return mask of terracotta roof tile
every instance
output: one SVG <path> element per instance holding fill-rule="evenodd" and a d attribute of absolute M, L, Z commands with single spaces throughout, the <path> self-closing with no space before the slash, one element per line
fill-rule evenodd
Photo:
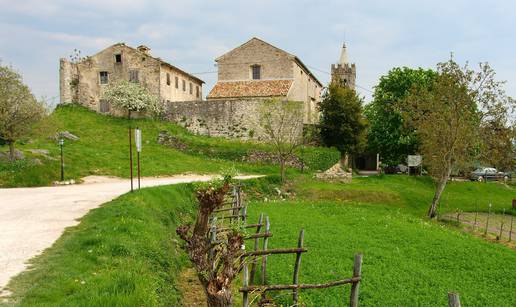
<path fill-rule="evenodd" d="M 260 80 L 238 81 L 221 81 L 217 82 L 207 97 L 208 99 L 221 98 L 259 97 L 270 97 L 287 96 L 289 90 L 294 80 L 289 79 L 287 80 Z"/>

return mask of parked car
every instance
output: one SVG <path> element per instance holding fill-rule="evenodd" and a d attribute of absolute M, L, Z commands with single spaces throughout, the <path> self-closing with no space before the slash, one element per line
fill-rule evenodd
<path fill-rule="evenodd" d="M 474 181 L 501 180 L 508 180 L 512 177 L 510 173 L 500 172 L 495 168 L 486 167 L 482 167 L 477 169 L 470 174 L 470 179 Z"/>

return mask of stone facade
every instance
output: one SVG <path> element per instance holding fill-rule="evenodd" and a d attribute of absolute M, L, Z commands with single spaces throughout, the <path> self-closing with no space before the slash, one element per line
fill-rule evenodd
<path fill-rule="evenodd" d="M 265 140 L 264 133 L 259 124 L 260 111 L 263 107 L 264 99 L 227 99 L 225 100 L 191 101 L 183 101 L 167 102 L 165 118 L 186 128 L 193 133 L 211 136 L 246 139 Z M 302 127 L 299 132 L 299 137 L 302 137 Z M 303 104 L 299 101 L 299 107 L 302 108 Z M 303 119 L 299 118 L 300 123 Z"/>
<path fill-rule="evenodd" d="M 225 99 L 248 99 L 261 98 L 265 99 L 276 98 L 303 102 L 305 111 L 304 123 L 309 124 L 317 122 L 318 116 L 316 105 L 320 100 L 322 85 L 299 58 L 257 38 L 252 38 L 251 40 L 219 57 L 216 61 L 218 66 L 218 82 L 208 96 L 208 100 Z M 242 86 L 244 82 L 264 83 L 268 86 L 279 86 L 277 82 L 269 82 L 272 80 L 291 80 L 291 86 L 282 92 L 258 86 Z M 225 91 L 228 95 L 220 94 L 222 88 L 230 86 L 237 90 Z M 273 96 L 269 95 L 271 92 L 277 93 Z"/>
<path fill-rule="evenodd" d="M 86 57 L 77 62 L 72 62 L 66 59 L 60 59 L 60 100 L 62 104 L 76 102 L 98 112 L 116 114 L 118 110 L 113 110 L 107 101 L 102 100 L 103 93 L 109 84 L 122 80 L 137 82 L 144 86 L 153 94 L 159 97 L 163 102 L 170 101 L 201 100 L 203 81 L 160 59 L 151 56 L 147 47 L 141 46 L 136 49 L 122 43 L 118 43 L 103 50 L 94 55 Z M 176 87 L 176 78 L 178 82 Z"/>

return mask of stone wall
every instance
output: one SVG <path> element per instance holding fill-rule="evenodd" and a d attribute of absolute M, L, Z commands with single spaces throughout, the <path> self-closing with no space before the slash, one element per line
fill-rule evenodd
<path fill-rule="evenodd" d="M 166 119 L 176 123 L 186 128 L 193 133 L 214 136 L 233 138 L 263 140 L 265 135 L 259 124 L 260 113 L 263 107 L 264 100 L 257 99 L 241 100 L 218 100 L 200 101 L 166 102 Z M 302 128 L 299 132 L 299 137 L 302 137 Z M 299 105 L 301 109 L 303 105 L 300 101 Z M 302 124 L 303 118 L 298 118 Z"/>

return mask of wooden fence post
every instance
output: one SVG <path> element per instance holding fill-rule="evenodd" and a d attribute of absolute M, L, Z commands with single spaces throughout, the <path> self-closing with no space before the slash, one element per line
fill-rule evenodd
<path fill-rule="evenodd" d="M 257 257 L 253 257 L 252 262 L 251 270 L 250 275 L 250 284 L 253 285 L 254 283 L 254 279 L 256 271 L 257 261 Z M 261 213 L 259 218 L 258 225 L 256 228 L 256 232 L 257 234 L 260 233 L 262 222 L 263 224 L 263 213 Z M 254 251 L 257 251 L 259 247 L 259 238 L 255 238 L 254 241 Z"/>
<path fill-rule="evenodd" d="M 243 269 L 243 287 L 245 290 L 249 285 L 248 266 L 247 263 L 245 263 Z M 249 306 L 249 302 L 248 291 L 246 290 L 243 292 L 243 307 L 247 307 Z"/>
<path fill-rule="evenodd" d="M 503 231 L 504 221 L 505 213 L 505 209 L 503 209 L 503 211 L 501 221 L 500 230 L 498 238 L 498 240 L 502 240 Z"/>
<path fill-rule="evenodd" d="M 267 282 L 267 255 L 263 255 L 262 257 L 261 276 L 261 284 L 266 286 Z M 270 229 L 270 225 L 269 218 L 267 215 L 265 218 L 265 232 L 269 234 Z M 263 243 L 263 250 L 266 251 L 268 247 L 268 237 L 265 237 Z M 262 298 L 265 298 L 265 291 L 262 295 Z"/>
<path fill-rule="evenodd" d="M 459 298 L 459 294 L 457 293 L 449 292 L 448 295 L 448 306 L 451 307 L 461 307 L 460 299 Z"/>
<path fill-rule="evenodd" d="M 485 231 L 484 235 L 487 236 L 488 228 L 489 220 L 491 212 L 491 204 L 489 204 L 488 216 L 487 217 Z"/>
<path fill-rule="evenodd" d="M 293 284 L 298 286 L 299 282 L 299 272 L 301 261 L 301 257 L 302 253 L 298 252 L 297 254 L 296 252 L 296 259 L 294 268 L 293 279 Z M 303 248 L 304 236 L 304 230 L 303 228 L 300 232 L 298 242 L 298 248 Z M 298 289 L 293 289 L 293 298 L 294 306 L 298 306 Z"/>
<path fill-rule="evenodd" d="M 351 289 L 350 300 L 350 307 L 357 307 L 358 305 L 359 290 L 360 280 L 353 282 Z M 353 277 L 353 278 L 357 277 L 361 278 L 362 254 L 356 254 L 354 258 Z"/>
<path fill-rule="evenodd" d="M 509 234 L 509 242 L 511 242 L 512 238 L 513 222 L 514 215 L 511 215 L 510 229 Z"/>

